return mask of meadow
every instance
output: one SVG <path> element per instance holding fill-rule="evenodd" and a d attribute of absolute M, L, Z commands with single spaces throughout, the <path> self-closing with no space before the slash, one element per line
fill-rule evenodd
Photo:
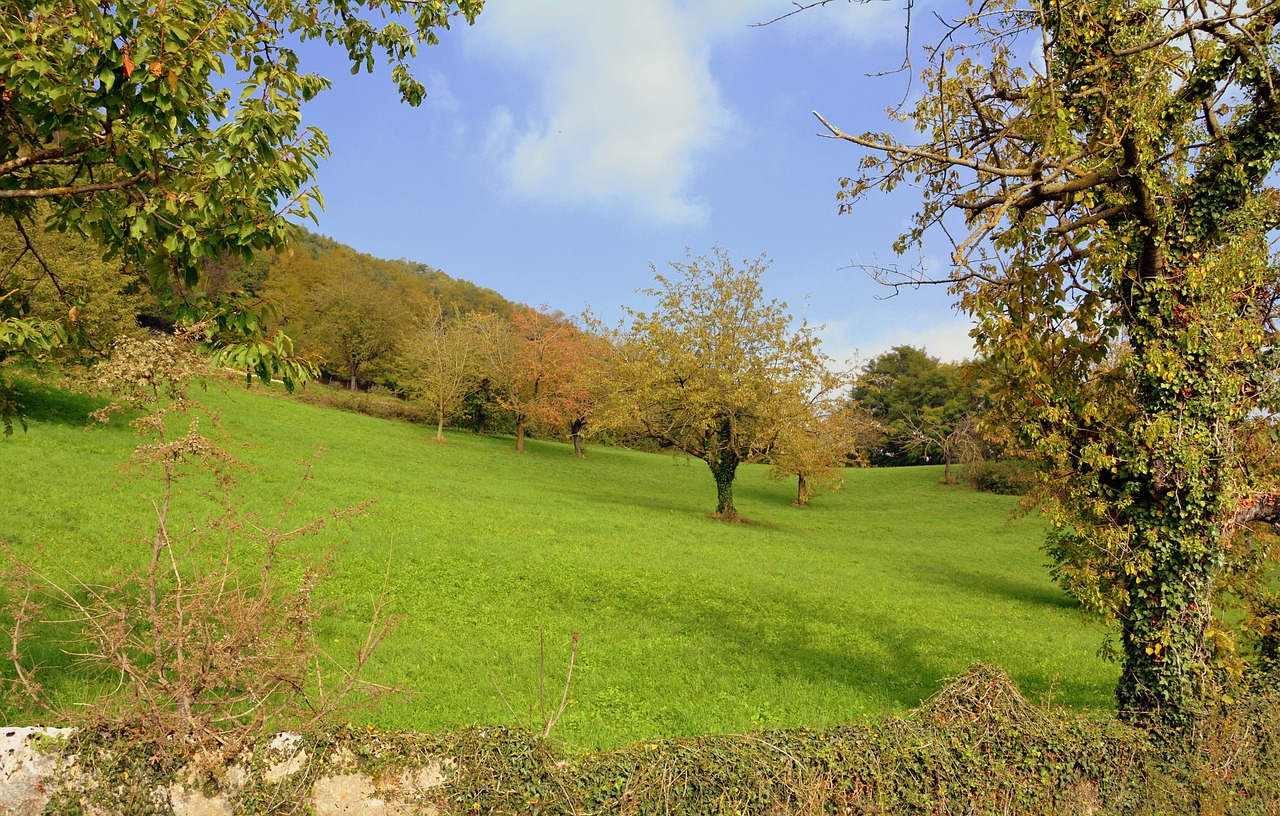
<path fill-rule="evenodd" d="M 573 631 L 581 634 L 568 708 L 553 735 L 575 748 L 611 747 L 644 738 L 866 720 L 915 706 L 974 662 L 1000 665 L 1030 697 L 1077 708 L 1109 708 L 1117 669 L 1096 656 L 1105 635 L 1047 578 L 1040 520 L 1014 516 L 1015 499 L 939 484 L 940 468 L 849 470 L 844 487 L 802 510 L 791 506 L 795 483 L 769 481 L 765 466 L 744 466 L 735 487 L 736 504 L 753 523 L 729 525 L 708 518 L 716 496 L 703 462 L 594 445 L 580 461 L 565 444 L 533 440 L 521 456 L 508 438 L 449 432 L 446 445 L 432 443 L 433 428 L 314 407 L 258 388 L 203 394 L 248 468 L 238 475 L 245 503 L 269 523 L 297 487 L 307 460 L 313 475 L 287 514 L 290 523 L 373 498 L 369 512 L 302 540 L 300 546 L 333 558 L 322 593 L 341 602 L 340 614 L 323 622 L 323 643 L 340 657 L 357 647 L 385 576 L 392 609 L 404 621 L 371 661 L 369 678 L 412 690 L 359 717 L 379 727 L 433 730 L 468 723 L 539 724 L 540 632 L 545 633 L 547 705 L 558 705 Z M 130 558 L 143 559 L 152 485 L 120 473 L 136 439 L 122 421 L 86 431 L 92 399 L 32 388 L 27 394 L 30 429 L 0 441 L 3 506 L 0 537 L 25 556 L 40 546 L 77 575 L 102 576 Z M 86 682 L 73 671 L 57 675 L 68 697 L 87 694 Z M 179 512 L 200 513 L 200 501 L 190 500 Z M 5 721 L 30 716 L 10 708 Z"/>

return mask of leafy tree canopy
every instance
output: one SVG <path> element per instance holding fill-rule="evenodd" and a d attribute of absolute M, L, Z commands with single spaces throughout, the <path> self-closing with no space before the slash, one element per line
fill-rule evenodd
<path fill-rule="evenodd" d="M 563 425 L 582 410 L 584 387 L 580 376 L 591 347 L 584 333 L 561 312 L 551 310 L 544 305 L 541 309 L 526 306 L 515 309 L 509 321 L 493 313 L 476 322 L 481 335 L 482 376 L 497 404 L 513 415 L 517 452 L 524 452 L 524 438 L 530 427 L 554 428 Z"/>
<path fill-rule="evenodd" d="M 80 233 L 100 243 L 110 261 L 144 273 L 157 293 L 182 300 L 193 290 L 206 259 L 282 246 L 290 229 L 285 216 L 308 217 L 321 199 L 310 185 L 316 166 L 329 150 L 323 132 L 302 125 L 301 104 L 329 86 L 327 79 L 303 69 L 297 45 L 313 39 L 344 49 L 355 71 L 386 59 L 403 100 L 415 105 L 423 98 L 423 86 L 412 77 L 407 66 L 419 42 L 431 43 L 456 14 L 473 21 L 484 0 L 447 0 L 440 2 L 321 0 L 170 0 L 162 3 L 73 0 L 16 0 L 0 8 L 0 219 L 31 226 L 38 202 L 45 202 L 49 227 Z M 209 331 L 227 342 L 246 341 L 233 357 L 267 377 L 290 356 L 287 342 L 261 340 L 265 319 L 254 309 L 238 306 L 218 311 Z M 0 341 L 9 351 L 57 343 L 64 322 L 40 327 L 22 323 L 21 297 L 0 292 Z M 196 305 L 184 317 L 195 320 L 208 316 Z M 37 250 L 28 229 L 23 252 Z M 299 373 L 286 364 L 278 373 Z"/>
<path fill-rule="evenodd" d="M 943 454 L 937 440 L 944 439 L 972 414 L 982 409 L 982 398 L 973 379 L 966 379 L 963 366 L 955 364 L 944 364 L 921 349 L 903 345 L 894 348 L 868 361 L 862 368 L 851 393 L 853 400 L 879 427 L 878 438 L 873 440 L 867 457 L 872 464 L 882 466 L 915 465 L 939 460 Z"/>

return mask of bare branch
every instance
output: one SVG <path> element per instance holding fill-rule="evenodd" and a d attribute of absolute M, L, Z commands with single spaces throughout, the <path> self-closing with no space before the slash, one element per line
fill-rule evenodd
<path fill-rule="evenodd" d="M 813 8 L 822 7 L 834 1 L 832 0 L 815 0 L 815 2 L 806 3 L 794 2 L 791 4 L 795 7 L 790 11 L 763 22 L 752 23 L 749 27 L 764 27 L 778 22 Z M 870 0 L 859 0 L 859 2 L 870 2 Z"/>

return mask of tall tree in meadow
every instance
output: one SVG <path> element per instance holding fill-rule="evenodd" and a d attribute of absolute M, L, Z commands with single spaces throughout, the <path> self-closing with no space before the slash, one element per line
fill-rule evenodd
<path fill-rule="evenodd" d="M 850 397 L 878 424 L 879 432 L 869 451 L 871 464 L 883 466 L 913 465 L 942 460 L 947 466 L 946 481 L 950 481 L 950 465 L 955 461 L 961 429 L 972 427 L 974 417 L 983 410 L 981 396 L 975 382 L 966 379 L 962 366 L 942 362 L 920 349 L 903 344 L 865 362 L 855 382 Z"/>
<path fill-rule="evenodd" d="M 764 460 L 776 449 L 787 428 L 805 416 L 813 392 L 822 388 L 828 376 L 828 359 L 820 352 L 818 336 L 802 321 L 796 325 L 783 302 L 765 299 L 760 278 L 769 265 L 764 257 L 735 266 L 726 251 L 717 247 L 711 256 L 691 256 L 687 263 L 670 263 L 675 275 L 656 275 L 656 286 L 642 292 L 657 301 L 651 311 L 628 309 L 629 321 L 613 340 L 622 384 L 612 399 L 611 421 L 708 463 L 717 489 L 716 517 L 730 522 L 740 518 L 733 500 L 733 485 L 739 464 Z"/>
<path fill-rule="evenodd" d="M 1123 665 L 1116 693 L 1121 716 L 1134 723 L 1184 730 L 1217 698 L 1242 660 L 1228 580 L 1271 567 L 1252 525 L 1280 520 L 1280 485 L 1274 467 L 1257 468 L 1255 445 L 1277 412 L 1277 268 L 1271 243 L 1280 223 L 1280 192 L 1275 183 L 1280 157 L 1280 4 L 1214 0 L 1170 5 L 1152 0 L 1095 0 L 1085 3 L 995 0 L 960 15 L 924 65 L 919 93 L 901 114 L 920 134 L 914 142 L 886 132 L 855 135 L 828 123 L 830 135 L 860 150 L 859 172 L 841 182 L 842 210 L 874 190 L 909 185 L 922 192 L 921 208 L 897 247 L 904 251 L 931 233 L 954 238 L 950 283 L 976 324 L 974 338 L 996 375 L 998 407 L 1046 464 L 1042 494 L 1050 530 L 1049 549 L 1077 597 L 1118 624 Z"/>

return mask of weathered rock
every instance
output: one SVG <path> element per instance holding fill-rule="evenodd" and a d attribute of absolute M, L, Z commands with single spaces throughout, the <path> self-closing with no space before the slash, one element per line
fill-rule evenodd
<path fill-rule="evenodd" d="M 269 782 L 276 782 L 302 769 L 309 758 L 307 752 L 301 748 L 301 738 L 298 734 L 283 733 L 276 736 L 268 747 L 268 757 L 273 760 L 271 764 L 264 773 L 264 778 Z"/>
<path fill-rule="evenodd" d="M 56 753 L 41 749 L 41 741 L 65 739 L 73 730 L 68 728 L 11 728 L 0 729 L 0 816 L 35 816 L 41 813 L 51 797 L 51 785 L 54 775 L 63 769 L 65 762 Z"/>
<path fill-rule="evenodd" d="M 363 774 L 342 774 L 322 778 L 315 784 L 312 796 L 312 805 L 317 816 L 386 816 L 387 812 L 386 802 L 379 798 L 371 780 Z"/>

